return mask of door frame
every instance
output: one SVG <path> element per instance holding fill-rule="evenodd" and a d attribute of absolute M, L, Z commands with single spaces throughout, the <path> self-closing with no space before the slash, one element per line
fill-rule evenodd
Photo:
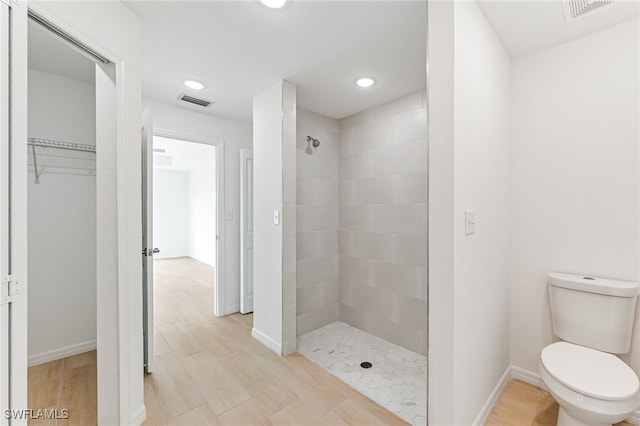
<path fill-rule="evenodd" d="M 153 117 L 151 111 L 144 109 L 142 116 L 141 147 L 141 156 L 142 186 L 141 190 L 142 200 L 142 239 L 141 244 L 142 250 L 143 278 L 142 282 L 143 300 L 143 362 L 146 373 L 152 373 L 154 369 L 154 334 L 155 330 L 154 317 L 153 255 L 155 251 L 153 240 L 153 126 Z"/>
<path fill-rule="evenodd" d="M 243 298 L 244 298 L 247 261 L 245 253 L 246 246 L 245 235 L 246 209 L 247 190 L 246 161 L 250 158 L 253 162 L 253 149 L 248 149 L 244 148 L 240 150 L 240 209 L 239 213 L 240 231 L 240 312 L 243 313 Z M 253 299 L 251 302 L 251 310 L 246 312 L 247 313 L 253 312 Z M 251 175 L 253 177 L 253 169 Z M 250 268 L 254 268 L 252 264 Z"/>
<path fill-rule="evenodd" d="M 27 105 L 25 101 L 27 92 L 27 3 L 3 0 L 2 5 L 3 33 L 0 38 L 8 37 L 2 44 L 0 79 L 2 98 L 0 102 L 0 131 L 0 185 L 0 213 L 1 223 L 0 268 L 3 291 L 10 301 L 1 306 L 0 355 L 0 403 L 2 410 L 0 424 L 27 425 L 25 416 L 17 416 L 7 419 L 4 410 L 8 408 L 13 410 L 27 407 L 27 211 L 27 146 Z"/>
<path fill-rule="evenodd" d="M 140 127 L 137 115 L 129 87 L 137 74 L 135 60 L 120 40 L 107 41 L 104 28 L 94 30 L 89 26 L 80 24 L 88 9 L 77 10 L 53 3 L 39 2 L 13 2 L 14 5 L 23 5 L 74 39 L 109 60 L 110 64 L 96 67 L 96 86 L 100 77 L 103 87 L 97 87 L 96 111 L 97 115 L 96 145 L 98 151 L 96 177 L 98 212 L 97 248 L 98 252 L 97 275 L 97 337 L 98 358 L 97 371 L 98 422 L 108 424 L 141 424 L 145 416 L 144 405 L 132 408 L 132 403 L 142 396 L 143 377 L 138 365 L 133 365 L 131 359 L 142 353 L 142 338 L 129 331 L 136 328 L 138 316 L 130 302 L 135 297 L 131 286 L 142 280 L 134 275 L 139 257 L 139 241 L 132 245 L 132 231 L 138 228 L 132 214 L 136 209 L 131 173 L 133 162 L 139 167 L 139 158 L 133 150 L 138 145 L 131 142 L 132 129 Z M 22 353 L 11 352 L 11 363 L 25 364 L 24 377 L 20 377 L 18 383 L 12 382 L 24 396 L 24 403 L 17 408 L 26 407 L 27 355 L 26 350 Z M 11 170 L 15 187 L 26 189 L 27 173 L 20 167 Z M 27 164 L 26 144 L 11 159 L 17 164 Z M 26 71 L 24 93 L 18 93 L 19 113 L 26 113 Z M 14 217 L 26 217 L 26 203 L 12 207 Z M 20 246 L 20 255 L 24 251 L 24 273 L 26 278 L 26 218 L 24 242 L 16 241 Z M 25 39 L 20 54 L 27 55 L 25 18 Z M 132 386 L 138 373 L 140 389 Z M 20 134 L 26 140 L 26 122 Z M 23 288 L 27 293 L 28 285 L 25 277 Z M 132 29 L 131 22 L 126 22 L 126 29 Z"/>
<path fill-rule="evenodd" d="M 186 142 L 197 143 L 216 147 L 216 226 L 217 230 L 216 247 L 216 260 L 214 286 L 214 302 L 213 311 L 215 316 L 223 316 L 227 314 L 225 304 L 225 289 L 226 285 L 225 274 L 225 185 L 224 179 L 225 175 L 224 165 L 225 161 L 225 152 L 224 147 L 225 143 L 224 139 L 207 137 L 162 128 L 154 127 L 153 132 L 153 136 L 163 137 Z"/>

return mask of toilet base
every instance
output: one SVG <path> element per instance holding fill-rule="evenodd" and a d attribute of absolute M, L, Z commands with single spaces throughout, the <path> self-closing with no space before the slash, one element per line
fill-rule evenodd
<path fill-rule="evenodd" d="M 557 423 L 557 426 L 612 426 L 612 423 L 586 423 L 572 416 L 561 406 L 559 408 Z"/>

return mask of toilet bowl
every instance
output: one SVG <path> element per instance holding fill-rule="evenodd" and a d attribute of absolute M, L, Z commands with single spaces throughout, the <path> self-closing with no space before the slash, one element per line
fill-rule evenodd
<path fill-rule="evenodd" d="M 560 407 L 557 424 L 561 426 L 608 425 L 619 422 L 629 417 L 639 406 L 640 381 L 634 371 L 617 357 L 611 354 L 565 342 L 558 342 L 545 347 L 542 352 L 539 367 L 541 378 Z"/>
<path fill-rule="evenodd" d="M 624 354 L 630 351 L 637 298 L 640 287 L 638 283 L 562 273 L 551 272 L 547 274 L 553 330 L 553 334 L 563 341 L 548 345 L 542 350 L 539 366 L 540 377 L 560 406 L 557 424 L 562 426 L 577 425 L 610 425 L 625 419 L 640 406 L 639 392 L 640 386 L 637 374 L 614 354 Z"/>

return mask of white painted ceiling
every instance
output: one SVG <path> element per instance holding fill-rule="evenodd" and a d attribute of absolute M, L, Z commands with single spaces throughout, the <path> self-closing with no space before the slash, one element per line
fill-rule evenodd
<path fill-rule="evenodd" d="M 251 122 L 253 96 L 282 78 L 297 84 L 298 106 L 335 118 L 342 118 L 424 88 L 426 55 L 426 1 L 291 1 L 281 10 L 268 9 L 255 0 L 237 1 L 145 1 L 124 3 L 144 22 L 143 95 L 199 111 Z M 217 102 L 210 108 L 191 106 L 175 99 L 182 91 Z M 354 78 L 365 75 L 378 79 L 374 87 L 364 90 L 353 85 Z M 205 82 L 207 88 L 201 92 L 190 91 L 181 84 L 187 77 Z"/>
<path fill-rule="evenodd" d="M 228 1 L 154 1 L 124 2 L 142 20 L 145 28 L 143 59 L 143 95 L 196 111 L 251 122 L 252 97 L 282 77 L 298 86 L 298 105 L 334 118 L 341 118 L 425 88 L 426 6 L 425 1 L 315 1 L 293 0 L 282 10 L 271 10 L 252 0 Z M 638 16 L 640 6 L 636 0 L 615 0 L 613 5 L 603 7 L 572 22 L 565 22 L 562 0 L 478 0 L 481 9 L 512 57 L 564 42 Z M 94 63 L 43 31 L 37 24 L 29 23 L 29 67 L 89 82 L 94 80 Z M 211 108 L 193 106 L 175 99 L 183 92 L 216 101 Z M 379 80 L 373 88 L 361 90 L 352 83 L 355 77 L 369 75 Z M 191 91 L 182 85 L 182 80 L 195 77 L 208 85 L 202 92 Z"/>
<path fill-rule="evenodd" d="M 614 3 L 600 8 L 586 14 L 569 23 L 565 20 L 562 0 L 477 0 L 484 14 L 512 58 L 543 48 L 562 43 L 570 40 L 605 28 L 638 16 L 640 8 L 640 3 L 636 0 L 614 0 Z"/>
<path fill-rule="evenodd" d="M 90 60 L 57 37 L 53 35 L 36 23 L 29 21 L 28 26 L 28 66 L 33 69 L 59 75 L 93 84 L 95 80 L 95 64 Z"/>

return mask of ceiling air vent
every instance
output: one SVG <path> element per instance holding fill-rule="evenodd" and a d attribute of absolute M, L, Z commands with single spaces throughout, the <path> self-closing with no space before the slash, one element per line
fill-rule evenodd
<path fill-rule="evenodd" d="M 564 0 L 564 5 L 565 19 L 569 22 L 583 16 L 588 13 L 605 6 L 612 4 L 614 0 Z"/>
<path fill-rule="evenodd" d="M 184 94 L 180 94 L 178 97 L 179 100 L 203 107 L 208 107 L 214 104 L 214 102 L 212 101 L 207 100 L 198 98 L 188 95 Z"/>

